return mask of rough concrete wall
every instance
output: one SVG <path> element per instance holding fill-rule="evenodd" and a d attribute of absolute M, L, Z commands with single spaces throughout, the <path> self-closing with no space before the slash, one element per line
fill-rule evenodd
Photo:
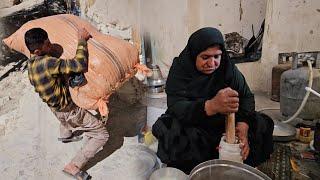
<path fill-rule="evenodd" d="M 188 38 L 194 31 L 202 27 L 209 26 L 220 28 L 225 33 L 234 32 L 234 31 L 238 32 L 244 37 L 249 38 L 252 36 L 251 25 L 253 23 L 256 34 L 257 33 L 265 16 L 266 0 L 251 0 L 247 1 L 241 0 L 236 1 L 232 0 L 227 1 L 225 0 L 196 0 L 198 1 L 192 0 L 184 1 L 186 0 L 170 1 L 166 0 L 162 1 L 152 0 L 141 0 L 142 12 L 141 22 L 144 24 L 143 29 L 150 32 L 153 49 L 153 59 L 155 63 L 159 65 L 165 77 L 166 76 L 170 67 L 173 58 L 179 54 L 185 46 Z"/>
<path fill-rule="evenodd" d="M 213 26 L 221 29 L 225 33 L 236 31 L 247 38 L 251 38 L 251 24 L 253 24 L 257 33 L 265 13 L 265 5 L 266 0 L 251 0 L 247 1 L 241 0 L 236 1 L 232 0 L 180 0 L 171 1 L 167 0 L 157 1 L 159 0 L 82 0 L 82 4 L 86 4 L 87 9 L 85 14 L 96 22 L 101 23 L 119 22 L 125 26 L 131 25 L 139 30 L 149 32 L 151 40 L 152 56 L 153 61 L 160 66 L 161 70 L 165 76 L 167 75 L 173 59 L 176 56 L 183 50 L 191 33 L 200 28 L 206 26 Z M 250 13 L 258 13 L 253 15 Z"/>
<path fill-rule="evenodd" d="M 278 53 L 297 51 L 297 52 L 314 51 L 319 50 L 320 44 L 320 0 L 284 0 L 280 1 L 276 0 L 269 0 L 268 2 L 266 14 L 266 27 L 263 41 L 264 41 L 261 61 L 252 63 L 239 64 L 238 66 L 245 75 L 252 89 L 262 91 L 271 92 L 271 75 L 272 67 L 278 63 Z"/>
<path fill-rule="evenodd" d="M 150 32 L 152 49 L 153 49 L 153 61 L 160 66 L 162 73 L 166 76 L 170 67 L 173 58 L 178 55 L 186 45 L 188 38 L 194 31 L 202 27 L 209 26 L 216 27 L 222 30 L 223 33 L 236 32 L 249 39 L 252 35 L 251 24 L 254 24 L 255 33 L 257 33 L 265 16 L 266 0 L 239 0 L 235 2 L 234 0 L 213 0 L 190 0 L 186 1 L 184 0 L 172 1 L 166 0 L 162 1 L 152 0 L 141 0 L 142 13 L 141 20 L 143 24 L 143 29 Z"/>
<path fill-rule="evenodd" d="M 235 31 L 247 38 L 252 37 L 251 28 L 251 24 L 254 24 L 255 33 L 257 34 L 264 16 L 266 19 L 266 29 L 264 37 L 263 51 L 261 60 L 257 62 L 243 63 L 237 65 L 247 79 L 248 83 L 253 90 L 264 91 L 270 92 L 271 84 L 271 71 L 273 66 L 277 64 L 277 57 L 280 52 L 319 50 L 320 34 L 320 1 L 318 0 L 219 0 L 174 0 L 176 1 L 164 0 L 160 1 L 156 0 L 82 0 L 92 4 L 88 9 L 88 15 L 102 22 L 108 23 L 116 21 L 125 25 L 131 25 L 137 28 L 141 28 L 150 33 L 153 52 L 153 59 L 160 67 L 166 77 L 173 58 L 179 54 L 185 46 L 188 38 L 191 33 L 200 28 L 206 26 L 212 26 L 220 28 L 224 34 Z"/>
<path fill-rule="evenodd" d="M 82 12 L 89 18 L 93 20 L 97 23 L 116 23 L 121 26 L 123 27 L 132 26 L 135 28 L 139 28 L 140 26 L 140 0 L 80 0 L 82 8 Z"/>
<path fill-rule="evenodd" d="M 185 47 L 187 40 L 188 32 L 188 28 L 187 24 L 188 19 L 187 15 L 189 10 L 187 4 L 185 0 L 174 0 L 176 1 L 168 0 L 142 0 L 141 3 L 142 10 L 141 17 L 142 26 L 145 31 L 150 33 L 152 57 L 154 63 L 158 64 L 161 70 L 164 75 L 168 74 L 168 72 L 174 57 L 179 55 L 179 52 Z"/>
<path fill-rule="evenodd" d="M 255 36 L 259 32 L 261 24 L 263 20 L 266 16 L 266 12 L 267 0 L 227 0 L 201 0 L 200 11 L 200 27 L 210 26 L 211 27 L 216 27 L 221 30 L 224 34 L 232 32 L 238 32 L 242 36 L 248 39 L 252 38 L 252 25 L 253 25 Z M 250 62 L 237 65 L 242 73 L 243 73 L 250 87 L 254 90 L 265 91 L 265 87 L 261 88 L 261 84 L 264 84 L 256 81 L 256 77 L 259 71 L 255 71 L 255 69 L 259 63 L 254 62 Z M 264 51 L 261 53 L 264 54 Z"/>
<path fill-rule="evenodd" d="M 252 36 L 252 31 L 251 25 L 253 25 L 255 34 L 257 34 L 260 28 L 261 23 L 265 17 L 265 15 L 267 0 L 213 0 L 215 1 L 209 0 L 201 0 L 201 9 L 200 13 L 201 21 L 201 26 L 207 26 L 216 27 L 220 29 L 224 33 L 237 32 L 244 37 L 248 39 Z"/>

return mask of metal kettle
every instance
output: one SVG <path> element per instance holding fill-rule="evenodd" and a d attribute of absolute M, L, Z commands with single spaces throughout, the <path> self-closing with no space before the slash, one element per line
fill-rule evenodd
<path fill-rule="evenodd" d="M 152 64 L 148 66 L 150 68 L 152 72 L 152 76 L 147 78 L 147 84 L 149 93 L 153 93 L 151 94 L 158 93 L 162 93 L 164 91 L 165 81 L 165 80 L 162 75 L 160 69 L 158 65 Z"/>
<path fill-rule="evenodd" d="M 161 73 L 159 66 L 154 64 L 152 64 L 151 63 L 150 68 L 152 72 L 152 76 L 147 78 L 149 79 L 146 81 L 148 82 L 148 86 L 151 87 L 163 86 L 165 83 L 165 81 Z"/>

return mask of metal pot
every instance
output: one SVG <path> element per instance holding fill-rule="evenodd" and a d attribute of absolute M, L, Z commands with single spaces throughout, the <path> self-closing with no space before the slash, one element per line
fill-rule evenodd
<path fill-rule="evenodd" d="M 270 180 L 272 179 L 260 171 L 250 166 L 241 163 L 224 160 L 210 160 L 197 165 L 191 172 L 189 178 L 191 180 L 224 180 L 228 179 L 237 180 Z"/>
<path fill-rule="evenodd" d="M 163 86 L 165 83 L 165 81 L 161 73 L 160 69 L 158 65 L 154 65 L 152 64 L 150 68 L 152 72 L 152 76 L 150 77 L 148 77 L 148 86 L 156 87 L 159 86 Z"/>
<path fill-rule="evenodd" d="M 149 93 L 154 93 L 154 94 L 163 92 L 164 90 L 164 86 L 156 86 L 154 87 L 150 87 L 148 90 Z"/>
<path fill-rule="evenodd" d="M 296 137 L 296 129 L 292 125 L 280 122 L 278 120 L 274 120 L 274 124 L 273 139 L 275 141 L 279 141 L 283 142 L 290 141 L 294 140 Z"/>
<path fill-rule="evenodd" d="M 166 168 L 161 168 L 152 173 L 152 174 L 149 180 L 187 180 L 188 176 L 185 173 L 178 169 L 169 167 L 164 167 Z"/>

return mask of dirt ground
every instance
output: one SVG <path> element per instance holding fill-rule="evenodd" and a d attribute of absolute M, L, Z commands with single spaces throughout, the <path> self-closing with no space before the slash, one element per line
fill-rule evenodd
<path fill-rule="evenodd" d="M 0 137 L 0 170 L 2 173 L 1 177 L 5 179 L 68 179 L 61 171 L 63 167 L 81 147 L 82 143 L 78 142 L 65 144 L 57 141 L 58 133 L 58 122 L 46 104 L 41 101 L 39 97 L 34 91 L 27 78 L 27 72 L 12 72 L 8 77 L 0 81 L 0 125 L 2 125 L 2 134 Z M 137 135 L 137 123 L 146 121 L 146 106 L 139 103 L 135 103 L 131 97 L 131 102 L 126 101 L 129 99 L 119 98 L 119 94 L 115 94 L 110 99 L 109 107 L 110 111 L 107 127 L 110 135 L 110 138 L 103 150 L 99 152 L 97 156 L 89 162 L 86 168 L 97 179 L 103 179 L 102 174 L 107 170 L 103 168 L 103 164 L 107 163 L 107 157 L 121 147 L 123 143 L 124 136 L 128 137 Z"/>

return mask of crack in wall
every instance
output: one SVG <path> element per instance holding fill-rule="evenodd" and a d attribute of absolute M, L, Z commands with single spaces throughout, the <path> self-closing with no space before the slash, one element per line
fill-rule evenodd
<path fill-rule="evenodd" d="M 240 18 L 240 22 L 242 19 L 243 11 L 242 4 L 242 0 L 240 0 L 239 10 Z"/>

